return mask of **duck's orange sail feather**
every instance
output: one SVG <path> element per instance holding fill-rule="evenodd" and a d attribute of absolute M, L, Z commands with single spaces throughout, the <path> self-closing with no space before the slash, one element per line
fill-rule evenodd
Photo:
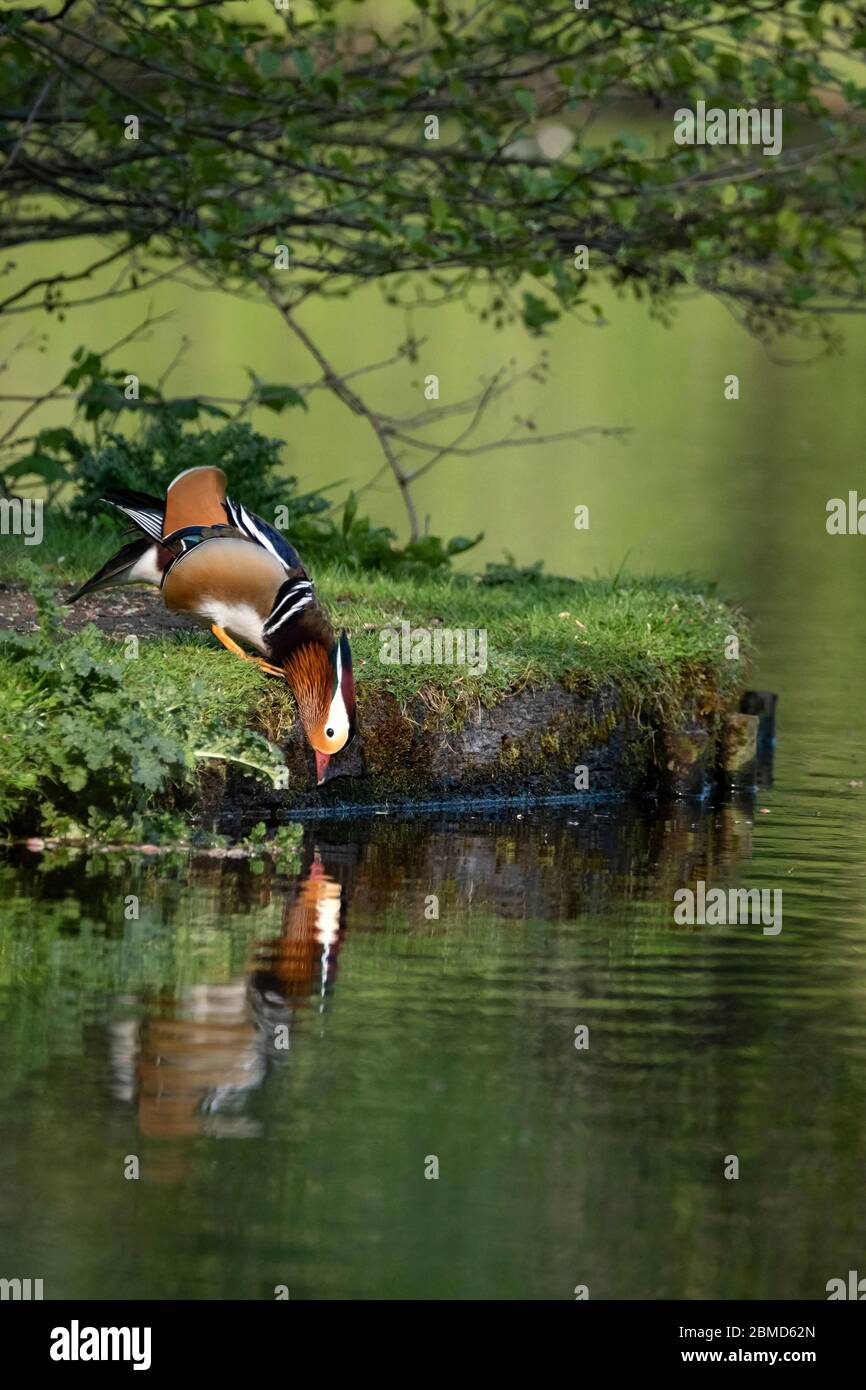
<path fill-rule="evenodd" d="M 227 477 L 219 467 L 206 466 L 188 470 L 178 475 L 169 486 L 167 493 L 163 536 L 167 536 L 184 527 L 197 526 L 226 525 L 228 520 L 224 504 L 227 490 Z"/>

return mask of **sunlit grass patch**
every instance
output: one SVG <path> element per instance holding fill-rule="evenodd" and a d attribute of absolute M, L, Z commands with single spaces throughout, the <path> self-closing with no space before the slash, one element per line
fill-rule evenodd
<path fill-rule="evenodd" d="M 563 680 L 584 685 L 587 691 L 614 682 L 633 699 L 661 706 L 677 699 L 677 692 L 707 680 L 723 699 L 742 682 L 744 661 L 749 652 L 749 628 L 743 616 L 691 581 L 656 578 L 575 581 L 552 579 L 492 584 L 461 576 L 404 581 L 390 576 L 365 576 L 333 571 L 319 575 L 319 588 L 337 620 L 351 632 L 357 678 L 378 690 L 388 690 L 403 705 L 422 691 L 441 695 L 452 712 L 494 703 L 509 691 Z M 487 670 L 475 676 L 455 665 L 383 664 L 383 633 L 405 623 L 434 632 L 437 625 L 486 632 Z M 739 643 L 739 660 L 726 660 L 725 645 L 733 635 Z"/>
<path fill-rule="evenodd" d="M 672 726 L 696 712 L 712 715 L 727 706 L 742 686 L 749 649 L 749 626 L 742 615 L 690 580 L 624 578 L 571 581 L 525 572 L 401 577 L 326 565 L 315 572 L 319 593 L 338 629 L 345 627 L 351 638 L 360 703 L 388 694 L 403 711 L 420 708 L 444 729 L 460 724 L 473 710 L 494 705 L 516 691 L 559 684 L 588 698 L 601 689 L 616 688 L 623 708 L 649 721 Z M 289 686 L 223 650 L 208 633 L 194 631 L 119 639 L 90 628 L 71 634 L 65 610 L 50 600 L 51 582 L 43 576 L 32 579 L 42 616 L 38 633 L 0 635 L 0 823 L 14 827 L 104 828 L 107 817 L 127 816 L 137 835 L 144 817 L 156 807 L 182 808 L 203 762 L 227 760 L 274 779 L 282 765 L 280 745 L 296 720 Z M 406 623 L 411 631 L 470 630 L 486 634 L 486 665 L 386 663 L 387 633 L 399 633 Z M 729 659 L 731 642 L 739 645 L 739 659 Z"/>

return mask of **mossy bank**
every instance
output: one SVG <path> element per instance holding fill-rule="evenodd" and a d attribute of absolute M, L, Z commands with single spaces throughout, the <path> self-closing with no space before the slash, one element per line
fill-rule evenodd
<path fill-rule="evenodd" d="M 697 584 L 668 578 L 566 581 L 493 566 L 483 578 L 456 575 L 404 578 L 330 566 L 315 574 L 322 600 L 352 638 L 358 699 L 359 736 L 350 749 L 333 759 L 325 785 L 316 789 L 312 755 L 299 729 L 288 687 L 218 648 L 209 635 L 168 622 L 156 594 L 93 595 L 84 609 L 65 610 L 46 575 L 15 576 L 0 598 L 0 743 L 0 816 L 7 832 L 112 835 L 158 833 L 160 816 L 181 814 L 205 831 L 342 805 L 394 806 L 453 797 L 531 797 L 689 788 L 712 763 L 712 746 L 726 712 L 737 708 L 751 651 L 746 617 Z"/>

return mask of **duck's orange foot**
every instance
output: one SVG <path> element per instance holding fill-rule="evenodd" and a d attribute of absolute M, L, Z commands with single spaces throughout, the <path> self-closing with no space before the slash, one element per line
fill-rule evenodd
<path fill-rule="evenodd" d="M 253 662 L 258 665 L 264 673 L 280 677 L 285 674 L 282 670 L 267 662 L 262 658 L 248 653 L 222 628 L 216 624 L 211 624 L 211 631 L 216 638 L 226 649 L 244 660 Z"/>

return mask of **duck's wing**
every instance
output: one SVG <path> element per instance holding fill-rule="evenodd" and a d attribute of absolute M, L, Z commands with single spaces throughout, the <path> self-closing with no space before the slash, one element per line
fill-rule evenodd
<path fill-rule="evenodd" d="M 203 466 L 186 470 L 175 477 L 167 489 L 163 530 L 163 535 L 167 537 L 187 528 L 201 528 L 227 525 L 226 495 L 227 479 L 222 469 L 212 466 Z"/>
<path fill-rule="evenodd" d="M 189 612 L 211 625 L 218 639 L 228 646 L 218 629 L 266 654 L 267 644 L 263 629 L 286 578 L 283 564 L 265 548 L 234 528 L 224 525 L 195 531 L 188 527 L 163 543 L 176 554 L 165 575 L 162 591 L 166 607 L 173 611 Z"/>
<path fill-rule="evenodd" d="M 300 577 L 307 578 L 306 570 L 298 553 L 288 540 L 274 527 L 240 503 L 235 502 L 226 496 L 225 503 L 230 522 L 252 540 L 263 546 L 283 564 L 288 572 L 300 572 Z"/>
<path fill-rule="evenodd" d="M 186 470 L 178 475 L 169 486 L 165 505 L 143 493 L 117 491 L 107 494 L 105 499 L 125 512 L 137 526 L 155 539 L 172 537 L 183 531 L 230 525 L 266 550 L 283 564 L 287 572 L 307 574 L 297 551 L 280 531 L 255 513 L 226 495 L 227 479 L 220 467 L 204 466 Z"/>
<path fill-rule="evenodd" d="M 151 495 L 133 490 L 119 489 L 107 491 L 102 499 L 122 511 L 137 527 L 156 541 L 187 528 L 225 525 L 227 521 L 225 498 L 227 479 L 221 469 L 210 466 L 188 469 L 178 475 L 168 487 L 165 503 Z"/>

